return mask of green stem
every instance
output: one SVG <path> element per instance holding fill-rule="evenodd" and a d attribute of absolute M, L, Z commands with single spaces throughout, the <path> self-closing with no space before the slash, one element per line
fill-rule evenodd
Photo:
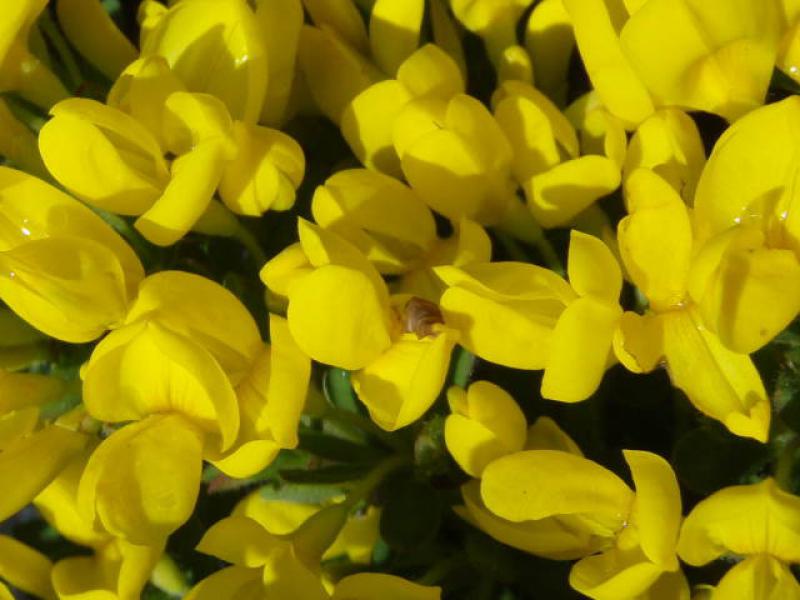
<path fill-rule="evenodd" d="M 350 513 L 361 501 L 366 500 L 374 490 L 390 472 L 408 462 L 407 457 L 400 455 L 396 455 L 386 459 L 375 467 L 366 477 L 351 488 L 344 502 L 325 507 L 307 519 L 299 528 L 289 535 L 296 552 L 308 565 L 318 565 L 325 552 L 333 543 L 346 523 Z"/>
<path fill-rule="evenodd" d="M 239 222 L 239 225 L 235 231 L 233 237 L 239 241 L 250 253 L 254 260 L 259 266 L 265 264 L 267 260 L 266 254 L 251 231 Z"/>
<path fill-rule="evenodd" d="M 171 596 L 181 597 L 187 593 L 189 589 L 188 583 L 184 575 L 179 567 L 169 555 L 165 554 L 159 559 L 151 575 L 150 581 L 155 587 Z"/>
<path fill-rule="evenodd" d="M 779 486 L 786 491 L 792 493 L 793 489 L 792 480 L 797 452 L 800 447 L 800 436 L 792 435 L 785 443 L 778 454 L 774 468 L 774 477 Z"/>
<path fill-rule="evenodd" d="M 530 262 L 530 259 L 516 239 L 500 230 L 495 230 L 495 236 L 506 251 L 510 258 L 516 261 L 523 262 Z"/>
<path fill-rule="evenodd" d="M 445 577 L 464 562 L 464 557 L 462 553 L 457 553 L 444 558 L 431 566 L 432 567 L 419 578 L 415 582 L 421 585 L 432 586 L 437 584 L 442 581 Z"/>
<path fill-rule="evenodd" d="M 345 501 L 352 509 L 362 501 L 366 500 L 378 485 L 385 479 L 388 474 L 404 465 L 409 464 L 410 460 L 408 456 L 404 454 L 396 454 L 385 459 L 374 468 L 361 480 L 348 491 Z"/>
<path fill-rule="evenodd" d="M 500 240 L 503 234 L 524 242 L 535 247 L 548 268 L 563 276 L 565 272 L 564 267 L 558 254 L 546 236 L 544 231 L 524 204 L 520 202 L 513 208 L 503 222 L 494 227 L 495 232 Z"/>
<path fill-rule="evenodd" d="M 326 411 L 321 415 L 321 419 L 357 429 L 368 435 L 377 439 L 383 443 L 388 447 L 400 452 L 405 452 L 408 450 L 402 442 L 390 433 L 381 429 L 377 426 L 369 419 L 357 413 L 342 410 L 331 406 L 327 406 Z"/>
<path fill-rule="evenodd" d="M 469 383 L 476 361 L 476 356 L 463 347 L 459 347 L 455 361 L 453 372 L 453 384 L 465 389 Z"/>
<path fill-rule="evenodd" d="M 39 20 L 39 26 L 49 40 L 63 64 L 69 77 L 72 91 L 77 90 L 83 81 L 83 76 L 79 66 L 69 46 L 52 18 L 45 12 Z"/>

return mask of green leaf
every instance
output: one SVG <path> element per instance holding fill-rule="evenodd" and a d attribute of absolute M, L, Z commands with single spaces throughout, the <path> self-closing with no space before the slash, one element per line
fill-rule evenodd
<path fill-rule="evenodd" d="M 362 478 L 371 468 L 373 464 L 354 464 L 350 465 L 334 465 L 310 470 L 306 469 L 297 469 L 281 470 L 280 477 L 285 481 L 293 483 L 313 483 L 311 484 L 340 483 L 354 481 Z"/>
<path fill-rule="evenodd" d="M 299 433 L 299 448 L 318 457 L 339 462 L 363 464 L 378 461 L 383 454 L 370 447 L 324 433 L 315 431 L 304 431 Z"/>
<path fill-rule="evenodd" d="M 261 496 L 269 500 L 279 500 L 289 502 L 308 504 L 322 504 L 336 497 L 344 495 L 346 489 L 342 486 L 337 484 L 304 484 L 284 483 L 279 485 L 275 484 L 262 487 L 260 491 Z"/>

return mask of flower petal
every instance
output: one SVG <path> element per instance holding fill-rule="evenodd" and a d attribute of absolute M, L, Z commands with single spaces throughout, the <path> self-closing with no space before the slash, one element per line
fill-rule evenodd
<path fill-rule="evenodd" d="M 747 558 L 727 571 L 714 590 L 714 598 L 722 600 L 744 600 L 750 598 L 759 598 L 796 600 L 800 599 L 800 585 L 788 565 L 782 563 L 770 555 L 760 554 Z"/>
<path fill-rule="evenodd" d="M 5 520 L 31 502 L 81 450 L 87 444 L 87 436 L 52 424 L 37 432 L 21 438 L 6 446 L 0 454 L 0 475 L 4 481 L 15 482 L 13 486 L 8 486 L 5 492 L 0 499 L 0 520 Z"/>
<path fill-rule="evenodd" d="M 228 567 L 217 572 L 202 580 L 185 596 L 186 600 L 262 600 L 264 596 L 264 590 L 259 571 L 255 569 L 250 569 L 239 567 Z"/>
<path fill-rule="evenodd" d="M 359 573 L 342 578 L 337 584 L 331 600 L 370 600 L 377 597 L 386 600 L 439 600 L 441 596 L 441 588 L 416 584 L 397 576 L 380 573 Z"/>
<path fill-rule="evenodd" d="M 582 452 L 577 444 L 567 433 L 563 431 L 553 419 L 545 416 L 540 416 L 528 429 L 527 437 L 525 445 L 525 450 L 557 450 L 567 452 L 579 456 L 583 456 Z"/>
<path fill-rule="evenodd" d="M 487 381 L 476 381 L 470 385 L 467 391 L 455 386 L 450 388 L 447 393 L 452 413 L 446 418 L 444 432 L 447 449 L 462 469 L 473 477 L 479 477 L 486 465 L 499 457 L 522 450 L 526 441 L 526 421 L 524 415 L 514 399 L 501 388 Z"/>
<path fill-rule="evenodd" d="M 126 215 L 137 215 L 148 209 L 159 195 L 168 178 L 167 167 L 157 140 L 144 126 L 122 111 L 88 99 L 73 98 L 57 104 L 52 110 L 53 118 L 42 127 L 39 136 L 39 148 L 46 166 L 55 179 L 66 188 L 94 206 Z"/>
<path fill-rule="evenodd" d="M 118 259 L 101 244 L 89 239 L 63 237 L 35 240 L 0 254 L 0 298 L 22 318 L 50 336 L 73 343 L 87 342 L 95 339 L 108 329 L 119 324 L 126 310 L 128 299 L 124 274 Z"/>
<path fill-rule="evenodd" d="M 738 226 L 712 238 L 694 258 L 689 283 L 690 294 L 699 305 L 704 320 L 726 346 L 735 351 L 745 353 L 754 352 L 769 342 L 793 320 L 800 310 L 800 262 L 792 250 L 769 247 L 762 230 L 752 226 Z M 770 310 L 763 310 L 763 306 L 769 306 Z"/>
<path fill-rule="evenodd" d="M 126 317 L 126 325 L 144 321 L 153 321 L 193 340 L 211 353 L 236 384 L 248 370 L 262 348 L 260 332 L 253 318 L 238 298 L 232 293 L 214 281 L 198 275 L 180 271 L 161 271 L 146 278 L 139 287 L 138 294 Z"/>
<path fill-rule="evenodd" d="M 209 141 L 196 146 L 190 151 L 174 160 L 171 167 L 172 177 L 160 196 L 135 222 L 136 227 L 146 239 L 159 246 L 166 246 L 175 243 L 189 231 L 206 211 L 223 174 L 224 162 L 227 151 L 224 145 L 213 141 Z"/>
<path fill-rule="evenodd" d="M 620 251 L 624 263 L 632 280 L 644 293 L 654 310 L 661 311 L 680 305 L 684 300 L 692 254 L 692 226 L 687 209 L 679 195 L 668 183 L 653 172 L 645 169 L 639 169 L 631 174 L 625 182 L 625 192 L 630 214 L 618 224 L 618 236 Z"/>
<path fill-rule="evenodd" d="M 600 198 L 613 192 L 620 184 L 620 168 L 611 160 L 602 156 L 589 155 L 564 162 L 547 171 L 534 176 L 523 184 L 529 207 L 540 224 L 548 228 L 561 226 L 570 222 L 573 218 Z"/>
<path fill-rule="evenodd" d="M 617 305 L 622 287 L 622 275 L 618 262 L 606 244 L 597 238 L 573 229 L 570 233 L 570 241 L 567 267 L 570 284 L 579 296 L 592 296 Z"/>
<path fill-rule="evenodd" d="M 126 66 L 138 57 L 136 49 L 114 23 L 109 14 L 101 4 L 95 0 L 61 0 L 56 7 L 59 23 L 71 44 L 93 65 L 99 69 L 108 79 L 115 80 Z"/>
<path fill-rule="evenodd" d="M 662 568 L 648 561 L 639 548 L 627 551 L 613 548 L 602 553 L 584 558 L 575 564 L 570 571 L 569 583 L 573 589 L 595 600 L 617 600 L 621 598 L 637 598 L 646 591 L 663 573 Z"/>
<path fill-rule="evenodd" d="M 602 0 L 564 0 L 564 5 L 571 18 L 578 47 L 592 83 L 603 103 L 611 113 L 618 117 L 629 127 L 634 126 L 653 113 L 653 104 L 649 94 L 623 52 L 615 25 L 621 21 L 616 11 L 612 10 L 613 3 Z"/>
<path fill-rule="evenodd" d="M 142 418 L 160 413 L 179 413 L 206 432 L 220 436 L 219 445 L 224 450 L 235 441 L 239 426 L 238 405 L 231 383 L 211 354 L 185 336 L 174 332 L 163 326 L 152 322 L 127 327 L 116 331 L 104 339 L 94 352 L 84 376 L 84 401 L 88 410 L 94 417 L 105 421 L 120 422 Z"/>
<path fill-rule="evenodd" d="M 690 1 L 650 0 L 630 17 L 621 32 L 620 40 L 623 52 L 637 74 L 659 104 L 685 106 L 692 109 L 716 113 L 731 121 L 763 103 L 775 60 L 779 24 L 777 7 L 769 3 L 738 2 L 731 4 L 723 0 L 699 2 Z"/>
<path fill-rule="evenodd" d="M 151 416 L 120 429 L 104 440 L 91 456 L 79 484 L 78 501 L 82 513 L 92 521 L 97 517 L 111 534 L 124 537 L 132 543 L 145 545 L 160 543 L 188 519 L 194 507 L 200 486 L 202 459 L 202 439 L 198 430 L 181 415 L 167 413 Z"/>
<path fill-rule="evenodd" d="M 676 477 L 669 463 L 661 457 L 650 452 L 630 450 L 623 450 L 623 454 L 632 474 L 636 493 L 631 521 L 637 526 L 642 550 L 648 559 L 666 571 L 674 571 L 678 569 L 676 549 L 682 514 L 680 490 Z"/>
<path fill-rule="evenodd" d="M 302 181 L 305 168 L 305 158 L 302 149 L 294 139 L 280 131 L 258 126 L 249 126 L 238 121 L 234 126 L 234 133 L 239 152 L 233 161 L 225 166 L 218 190 L 226 206 L 238 214 L 249 216 L 260 216 L 268 210 L 286 210 L 293 206 L 295 199 L 295 191 Z"/>
<path fill-rule="evenodd" d="M 429 208 L 414 191 L 394 178 L 366 169 L 350 169 L 337 172 L 316 189 L 312 202 L 312 213 L 316 222 L 322 227 L 332 229 L 353 243 L 383 273 L 392 274 L 402 272 L 417 264 L 430 250 L 437 241 L 435 220 Z"/>
<path fill-rule="evenodd" d="M 293 285 L 287 316 L 292 334 L 301 349 L 316 361 L 350 370 L 360 369 L 370 364 L 389 348 L 391 343 L 388 321 L 388 307 L 382 304 L 371 279 L 362 272 L 337 265 L 328 265 L 317 269 Z"/>
<path fill-rule="evenodd" d="M 407 103 L 413 98 L 402 83 L 390 79 L 373 84 L 357 95 L 344 109 L 341 116 L 341 128 L 343 136 L 358 159 L 368 168 L 377 170 L 400 179 L 402 172 L 399 159 L 393 145 L 393 133 L 396 119 Z"/>
<path fill-rule="evenodd" d="M 270 555 L 276 547 L 288 543 L 273 536 L 258 523 L 249 517 L 241 516 L 231 516 L 216 523 L 208 529 L 196 547 L 197 551 L 214 556 L 232 564 L 247 567 L 261 567 L 268 561 Z"/>
<path fill-rule="evenodd" d="M 640 315 L 626 310 L 621 317 L 614 335 L 613 347 L 617 359 L 630 371 L 636 373 L 647 373 L 656 368 L 664 356 L 663 323 L 660 316 L 652 314 Z"/>
<path fill-rule="evenodd" d="M 798 164 L 791 158 L 800 138 L 800 98 L 792 96 L 786 99 L 766 106 L 747 115 L 727 129 L 717 142 L 698 183 L 695 199 L 695 216 L 700 242 L 743 221 L 769 221 L 776 218 L 786 221 L 783 225 L 795 250 L 799 248 L 800 231 L 795 223 L 798 216 L 792 208 L 794 201 L 793 183 L 797 177 Z"/>
<path fill-rule="evenodd" d="M 446 379 L 451 355 L 457 339 L 453 331 L 445 329 L 434 336 L 418 339 L 415 334 L 406 334 L 392 344 L 385 352 L 352 376 L 353 386 L 359 398 L 367 407 L 373 420 L 384 430 L 393 431 L 406 426 L 420 418 L 435 401 Z"/>
<path fill-rule="evenodd" d="M 481 496 L 488 509 L 500 517 L 516 522 L 563 515 L 580 515 L 589 518 L 613 535 L 627 519 L 634 494 L 618 476 L 593 461 L 570 453 L 553 450 L 530 450 L 508 455 L 493 462 L 484 470 L 481 482 Z"/>
<path fill-rule="evenodd" d="M 208 93 L 222 100 L 234 118 L 253 124 L 258 118 L 264 101 L 267 82 L 267 57 L 261 31 L 255 16 L 248 3 L 240 0 L 194 0 L 190 2 L 172 6 L 142 40 L 141 49 L 142 56 L 160 55 L 166 58 L 175 72 L 191 91 Z"/>
<path fill-rule="evenodd" d="M 369 31 L 370 45 L 375 62 L 389 75 L 394 75 L 399 67 L 416 49 L 419 41 L 425 6 L 424 0 L 407 0 L 399 4 L 393 0 L 377 0 L 373 6 L 369 23 Z"/>
<path fill-rule="evenodd" d="M 0 577 L 15 587 L 29 593 L 45 599 L 55 599 L 55 594 L 50 579 L 50 572 L 53 565 L 47 557 L 9 536 L 0 534 Z"/>
<path fill-rule="evenodd" d="M 694 200 L 694 195 L 697 183 L 705 163 L 705 153 L 700 133 L 694 121 L 683 111 L 673 108 L 661 108 L 638 127 L 631 140 L 626 157 L 624 168 L 626 176 L 638 168 L 646 168 L 654 171 L 671 185 L 690 206 Z"/>
<path fill-rule="evenodd" d="M 569 304 L 559 317 L 552 334 L 549 354 L 546 359 L 541 389 L 541 393 L 544 398 L 566 402 L 576 402 L 584 400 L 593 394 L 598 387 L 607 368 L 612 350 L 612 342 L 615 330 L 622 311 L 618 304 L 608 304 L 588 295 Z"/>
<path fill-rule="evenodd" d="M 699 566 L 709 562 L 728 552 L 745 555 L 766 554 L 786 563 L 800 562 L 800 498 L 781 490 L 772 478 L 768 478 L 756 484 L 727 487 L 713 494 L 696 505 L 684 521 L 680 535 L 678 550 L 681 559 L 691 565 Z"/>
<path fill-rule="evenodd" d="M 595 551 L 605 540 L 593 537 L 590 530 L 582 527 L 579 519 L 553 517 L 519 522 L 512 522 L 497 516 L 484 505 L 480 492 L 480 482 L 475 479 L 462 486 L 461 491 L 466 509 L 457 512 L 464 518 L 497 541 L 534 555 L 557 560 L 566 560 L 583 557 Z"/>
<path fill-rule="evenodd" d="M 768 436 L 770 417 L 770 404 L 759 374 L 748 355 L 734 353 L 723 346 L 717 337 L 702 327 L 694 311 L 682 310 L 663 314 L 664 353 L 673 385 L 683 390 L 696 408 L 721 422 L 733 433 L 765 442 Z"/>
<path fill-rule="evenodd" d="M 333 31 L 304 25 L 301 31 L 298 55 L 298 62 L 305 77 L 314 100 L 324 114 L 335 123 L 339 124 L 346 106 L 360 93 L 381 78 L 375 67 L 370 65 L 366 59 L 348 46 Z M 315 4 L 324 4 L 316 0 Z M 304 3 L 308 6 L 308 0 Z"/>

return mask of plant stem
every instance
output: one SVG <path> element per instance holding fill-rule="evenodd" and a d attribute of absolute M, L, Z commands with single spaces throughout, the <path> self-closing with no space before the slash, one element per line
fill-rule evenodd
<path fill-rule="evenodd" d="M 463 563 L 464 557 L 462 553 L 456 553 L 440 560 L 431 566 L 420 578 L 416 579 L 417 584 L 430 586 L 435 585 L 442 581 L 448 574 Z"/>
<path fill-rule="evenodd" d="M 800 447 L 800 436 L 793 435 L 785 443 L 779 452 L 774 467 L 774 477 L 779 486 L 784 490 L 793 494 L 793 489 L 792 480 L 797 452 Z"/>
<path fill-rule="evenodd" d="M 476 356 L 463 347 L 458 348 L 453 371 L 453 384 L 463 388 L 467 387 L 473 372 L 476 361 Z"/>
<path fill-rule="evenodd" d="M 357 429 L 372 437 L 376 438 L 388 447 L 400 452 L 405 452 L 409 449 L 397 438 L 390 433 L 381 429 L 377 426 L 369 419 L 357 413 L 342 410 L 329 405 L 321 416 L 322 419 Z"/>
<path fill-rule="evenodd" d="M 83 81 L 83 76 L 74 55 L 59 29 L 51 17 L 45 12 L 39 20 L 39 26 L 52 44 L 63 64 L 70 79 L 70 86 L 73 91 L 77 90 Z"/>
<path fill-rule="evenodd" d="M 409 457 L 404 454 L 396 454 L 385 459 L 375 467 L 361 480 L 348 491 L 345 502 L 352 508 L 362 501 L 367 499 L 374 490 L 386 477 L 390 473 L 400 467 L 410 463 Z"/>
<path fill-rule="evenodd" d="M 267 262 L 267 257 L 257 240 L 250 230 L 240 223 L 236 229 L 233 236 L 236 239 L 248 250 L 256 263 L 260 266 Z"/>

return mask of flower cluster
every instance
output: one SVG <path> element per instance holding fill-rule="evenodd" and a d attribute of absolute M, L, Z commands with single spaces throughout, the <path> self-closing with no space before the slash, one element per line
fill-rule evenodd
<path fill-rule="evenodd" d="M 173 597 L 195 600 L 394 600 L 566 598 L 574 592 L 595 600 L 800 599 L 792 566 L 800 562 L 800 479 L 793 468 L 800 443 L 800 335 L 792 325 L 800 311 L 800 208 L 793 207 L 800 162 L 800 1 L 788 0 L 4 0 L 0 26 L 0 527 L 0 600 L 19 592 L 50 600 L 126 600 Z"/>

